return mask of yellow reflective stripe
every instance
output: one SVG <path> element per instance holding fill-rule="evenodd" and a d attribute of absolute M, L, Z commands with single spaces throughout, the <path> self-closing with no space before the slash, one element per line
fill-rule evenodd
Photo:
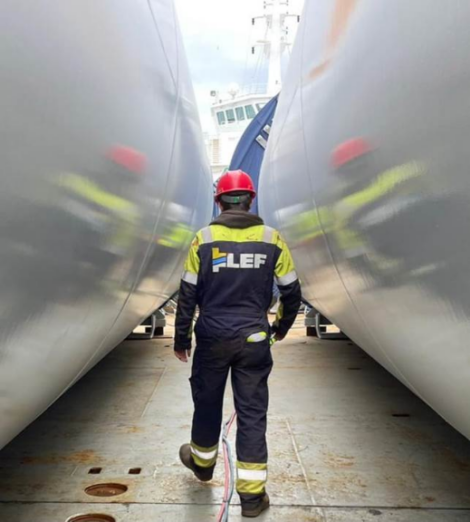
<path fill-rule="evenodd" d="M 227 241 L 243 243 L 244 242 L 264 242 L 265 225 L 257 225 L 244 229 L 233 229 L 220 225 L 211 225 L 212 241 Z"/>
<path fill-rule="evenodd" d="M 199 446 L 192 442 L 191 443 L 191 453 L 194 461 L 198 466 L 203 467 L 210 467 L 214 465 L 217 461 L 218 449 L 218 445 L 214 446 L 210 448 L 206 448 Z"/>
<path fill-rule="evenodd" d="M 256 494 L 260 494 L 264 492 L 267 479 L 267 463 L 246 463 L 238 461 L 237 464 L 237 472 L 238 476 L 237 483 L 237 493 Z"/>
<path fill-rule="evenodd" d="M 212 452 L 217 450 L 218 448 L 218 444 L 215 445 L 211 447 L 206 447 L 200 446 L 191 441 L 190 446 L 191 444 L 191 447 L 199 451 L 200 452 Z"/>
<path fill-rule="evenodd" d="M 355 248 L 362 247 L 366 244 L 365 243 L 361 236 L 353 230 L 346 227 L 338 229 L 334 232 L 339 246 L 340 245 L 341 249 L 348 250 Z"/>
<path fill-rule="evenodd" d="M 179 245 L 183 245 L 187 242 L 189 242 L 192 236 L 193 232 L 192 230 L 183 224 L 174 229 L 172 235 L 171 235 L 173 242 Z"/>
<path fill-rule="evenodd" d="M 255 343 L 260 342 L 266 339 L 267 337 L 267 333 L 265 332 L 261 332 L 250 335 L 247 339 L 247 342 L 250 343 Z"/>
<path fill-rule="evenodd" d="M 262 242 L 270 244 L 278 244 L 279 242 L 283 243 L 278 232 L 273 228 L 263 225 L 257 225 L 244 229 L 234 229 L 226 227 L 222 225 L 213 225 L 210 227 L 211 237 L 211 242 L 222 241 L 227 241 L 243 243 L 244 242 Z M 205 243 L 206 241 L 201 234 L 201 238 Z"/>
<path fill-rule="evenodd" d="M 353 207 L 359 208 L 371 202 L 375 201 L 393 190 L 395 186 L 407 180 L 424 174 L 425 168 L 423 164 L 415 161 L 395 167 L 386 171 L 379 175 L 376 181 L 363 190 L 344 198 L 343 202 Z"/>
<path fill-rule="evenodd" d="M 237 461 L 237 469 L 250 470 L 267 470 L 268 466 L 267 463 L 248 463 L 240 461 Z"/>
<path fill-rule="evenodd" d="M 72 190 L 77 194 L 83 197 L 87 200 L 100 206 L 113 210 L 123 210 L 131 207 L 131 203 L 127 200 L 105 191 L 98 185 L 83 177 L 74 174 L 70 174 L 65 179 L 61 180 L 60 184 Z"/>
<path fill-rule="evenodd" d="M 195 448 L 191 447 L 191 452 L 198 457 L 207 461 L 213 459 L 217 454 L 217 450 L 210 451 L 206 452 L 203 452 Z"/>
<path fill-rule="evenodd" d="M 193 240 L 187 258 L 185 262 L 184 267 L 185 272 L 190 272 L 197 275 L 200 269 L 200 260 L 198 252 L 199 248 L 199 241 L 197 237 Z"/>
<path fill-rule="evenodd" d="M 174 245 L 170 240 L 166 238 L 161 238 L 163 239 L 158 239 L 157 242 L 158 245 L 170 248 L 172 248 Z"/>
<path fill-rule="evenodd" d="M 202 468 L 206 468 L 211 467 L 215 465 L 217 461 L 217 455 L 212 459 L 204 459 L 200 457 L 197 455 L 193 454 L 193 459 L 197 466 L 201 467 Z"/>
<path fill-rule="evenodd" d="M 295 272 L 295 268 L 293 260 L 290 252 L 287 246 L 280 236 L 278 236 L 276 244 L 281 250 L 281 253 L 276 264 L 275 269 L 275 278 L 281 278 L 292 272 Z"/>
<path fill-rule="evenodd" d="M 184 225 L 182 225 L 175 228 L 171 231 L 165 234 L 159 239 L 157 240 L 157 244 L 168 247 L 172 248 L 176 248 L 180 246 L 184 246 L 190 240 L 192 235 L 192 231 Z"/>
<path fill-rule="evenodd" d="M 249 481 L 237 479 L 237 492 L 244 494 L 261 494 L 265 491 L 266 481 Z"/>

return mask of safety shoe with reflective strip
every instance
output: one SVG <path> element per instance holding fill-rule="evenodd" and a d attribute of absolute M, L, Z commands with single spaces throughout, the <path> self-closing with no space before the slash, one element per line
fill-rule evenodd
<path fill-rule="evenodd" d="M 212 480 L 215 466 L 211 466 L 210 468 L 203 468 L 196 465 L 193 459 L 191 451 L 191 444 L 184 444 L 180 447 L 180 451 L 179 453 L 180 459 L 184 466 L 191 470 L 198 479 L 203 482 L 207 482 Z"/>
<path fill-rule="evenodd" d="M 241 501 L 242 516 L 244 517 L 251 518 L 255 518 L 259 516 L 259 515 L 270 507 L 270 501 L 269 497 L 266 492 L 260 499 L 257 503 L 249 502 L 244 502 L 242 498 Z"/>

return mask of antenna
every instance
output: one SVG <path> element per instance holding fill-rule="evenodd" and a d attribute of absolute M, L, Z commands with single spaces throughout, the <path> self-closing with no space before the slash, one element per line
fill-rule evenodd
<path fill-rule="evenodd" d="M 267 36 L 265 40 L 257 41 L 257 46 L 262 46 L 269 60 L 269 70 L 267 94 L 274 96 L 280 92 L 282 85 L 282 58 L 283 52 L 292 44 L 287 40 L 288 34 L 288 28 L 285 21 L 289 18 L 296 18 L 299 23 L 300 17 L 295 14 L 289 14 L 289 0 L 265 0 L 264 5 L 265 15 L 254 17 L 251 24 L 255 25 L 257 19 L 264 19 L 267 27 Z M 252 47 L 253 55 L 256 47 Z"/>

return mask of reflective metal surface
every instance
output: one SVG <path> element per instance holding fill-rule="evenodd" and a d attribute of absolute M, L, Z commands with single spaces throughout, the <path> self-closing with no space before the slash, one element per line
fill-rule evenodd
<path fill-rule="evenodd" d="M 0 58 L 0 156 L 2 160 L 0 202 L 0 448 L 58 397 L 177 289 L 184 257 L 194 231 L 209 221 L 211 209 L 211 178 L 172 0 L 102 0 L 98 2 L 40 0 L 35 2 L 7 0 L 0 4 L 0 31 L 3 37 Z"/>
<path fill-rule="evenodd" d="M 467 342 L 470 336 L 470 174 L 470 90 L 469 30 L 470 3 L 458 0 L 444 7 L 438 0 L 378 2 L 374 0 L 307 1 L 287 81 L 280 100 L 264 162 L 260 188 L 260 212 L 269 224 L 281 228 L 292 249 L 301 277 L 305 297 L 368 352 L 464 434 L 470 438 L 470 350 Z"/>

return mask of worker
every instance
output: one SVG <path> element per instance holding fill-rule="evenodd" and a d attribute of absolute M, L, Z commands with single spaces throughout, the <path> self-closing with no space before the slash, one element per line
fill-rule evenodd
<path fill-rule="evenodd" d="M 190 382 L 195 409 L 193 419 L 191 443 L 180 447 L 180 461 L 202 481 L 211 481 L 216 463 L 222 422 L 224 390 L 230 368 L 238 426 L 236 446 L 237 454 L 237 489 L 241 502 L 242 516 L 255 518 L 270 506 L 266 489 L 268 452 L 266 438 L 268 399 L 268 378 L 272 368 L 271 343 L 273 339 L 280 341 L 285 337 L 295 320 L 301 301 L 300 285 L 289 250 L 277 231 L 264 225 L 263 220 L 249 211 L 256 194 L 251 177 L 242 171 L 230 171 L 222 175 L 216 187 L 215 199 L 222 213 L 210 225 L 198 232 L 190 248 L 181 282 L 176 318 L 175 356 L 186 363 L 191 353 L 192 323 L 197 305 L 200 309 L 195 329 L 197 348 L 195 354 Z M 272 297 L 273 281 L 277 284 L 281 294 L 281 304 L 272 328 L 268 322 L 267 315 Z"/>

